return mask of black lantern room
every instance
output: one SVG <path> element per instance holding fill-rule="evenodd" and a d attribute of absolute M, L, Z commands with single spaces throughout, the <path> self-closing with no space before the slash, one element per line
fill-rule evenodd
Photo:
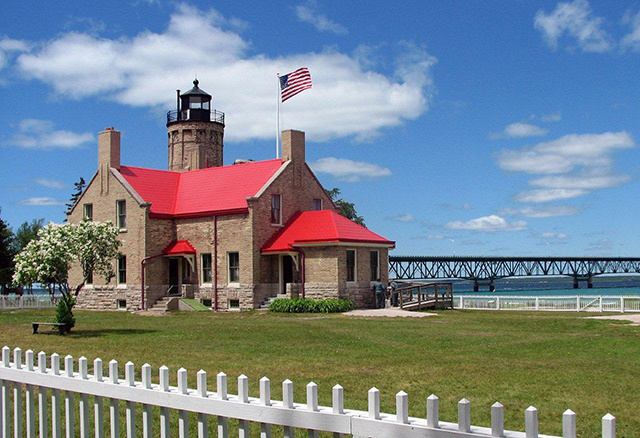
<path fill-rule="evenodd" d="M 190 121 L 211 122 L 215 122 L 224 124 L 224 113 L 211 110 L 211 102 L 212 96 L 206 92 L 199 88 L 199 82 L 196 78 L 193 82 L 193 88 L 186 92 L 181 94 L 177 89 L 177 107 L 176 111 L 170 111 L 167 115 L 167 125 L 177 122 Z"/>
<path fill-rule="evenodd" d="M 211 97 L 212 96 L 199 88 L 199 82 L 196 78 L 193 82 L 193 88 L 179 96 L 180 100 L 180 108 L 178 108 L 180 113 L 180 119 L 184 121 L 211 121 L 210 113 Z"/>

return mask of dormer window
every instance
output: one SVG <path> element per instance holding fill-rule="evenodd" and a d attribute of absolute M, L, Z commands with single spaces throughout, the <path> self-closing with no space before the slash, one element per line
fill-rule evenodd
<path fill-rule="evenodd" d="M 313 201 L 313 210 L 315 211 L 319 211 L 323 209 L 323 203 L 322 199 L 318 198 L 314 198 Z"/>
<path fill-rule="evenodd" d="M 277 194 L 271 196 L 271 225 L 281 225 L 282 223 L 281 199 L 281 195 Z"/>

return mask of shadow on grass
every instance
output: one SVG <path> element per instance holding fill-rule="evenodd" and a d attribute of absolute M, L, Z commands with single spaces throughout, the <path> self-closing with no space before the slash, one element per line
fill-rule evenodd
<path fill-rule="evenodd" d="M 94 330 L 78 329 L 74 329 L 69 333 L 65 334 L 64 337 L 77 338 L 92 338 L 113 335 L 139 335 L 157 332 L 157 330 L 143 329 L 126 329 L 128 328 L 118 329 L 98 329 Z M 43 334 L 58 335 L 58 331 L 49 331 L 40 332 L 37 334 Z"/>

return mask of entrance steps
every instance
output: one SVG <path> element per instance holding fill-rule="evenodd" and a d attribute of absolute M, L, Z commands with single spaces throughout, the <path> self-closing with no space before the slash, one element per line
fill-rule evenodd
<path fill-rule="evenodd" d="M 269 297 L 263 301 L 260 305 L 257 310 L 268 310 L 270 304 L 277 299 L 286 299 L 288 295 L 284 294 L 279 294 L 273 297 Z"/>
<path fill-rule="evenodd" d="M 164 313 L 178 307 L 173 303 L 182 298 L 182 295 L 169 295 L 163 297 L 154 303 L 152 307 L 147 310 L 155 312 L 160 312 Z"/>

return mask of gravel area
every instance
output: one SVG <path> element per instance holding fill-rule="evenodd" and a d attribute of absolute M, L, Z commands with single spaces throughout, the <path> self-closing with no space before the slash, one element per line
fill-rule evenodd
<path fill-rule="evenodd" d="M 348 316 L 371 317 L 417 317 L 419 318 L 433 316 L 438 316 L 434 313 L 408 311 L 395 308 L 385 308 L 383 309 L 361 309 L 343 313 L 343 314 Z"/>

